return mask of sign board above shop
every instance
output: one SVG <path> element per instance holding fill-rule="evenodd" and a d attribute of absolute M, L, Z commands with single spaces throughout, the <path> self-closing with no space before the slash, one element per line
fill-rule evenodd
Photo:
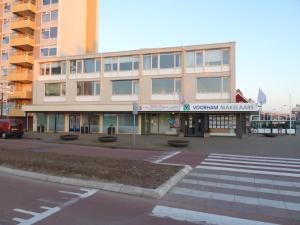
<path fill-rule="evenodd" d="M 139 110 L 141 112 L 167 112 L 180 111 L 180 105 L 178 104 L 157 104 L 153 105 L 140 105 Z"/>
<path fill-rule="evenodd" d="M 187 112 L 254 112 L 258 111 L 258 107 L 256 103 L 195 103 L 191 104 L 183 104 L 180 111 Z"/>
<path fill-rule="evenodd" d="M 178 111 L 185 112 L 254 112 L 258 111 L 258 107 L 256 103 L 193 103 L 191 104 L 168 104 L 140 105 L 139 107 L 139 111 L 142 112 L 180 112 Z"/>

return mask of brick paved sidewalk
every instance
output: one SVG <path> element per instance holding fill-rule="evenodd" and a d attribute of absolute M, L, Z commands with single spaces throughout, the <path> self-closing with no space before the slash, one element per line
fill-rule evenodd
<path fill-rule="evenodd" d="M 69 142 L 61 141 L 58 137 L 62 134 L 56 133 L 34 133 L 30 132 L 25 134 L 24 138 L 38 138 L 45 142 L 58 143 L 67 143 L 81 145 L 115 148 L 122 148 L 151 150 L 166 151 L 174 150 L 175 149 L 167 145 L 167 140 L 174 139 L 185 139 L 190 141 L 189 147 L 176 149 L 182 151 L 189 151 L 206 154 L 215 153 L 237 154 L 252 155 L 279 156 L 277 157 L 293 157 L 300 158 L 300 152 L 299 148 L 300 144 L 300 135 L 292 136 L 279 136 L 274 138 L 270 138 L 261 136 L 252 136 L 246 135 L 241 139 L 234 137 L 211 137 L 206 139 L 198 137 L 186 138 L 188 137 L 160 136 L 155 135 L 147 136 L 136 136 L 136 144 L 133 148 L 133 139 L 132 135 L 118 135 L 118 141 L 114 143 L 102 143 L 97 141 L 97 137 L 101 134 L 81 134 L 78 140 Z"/>

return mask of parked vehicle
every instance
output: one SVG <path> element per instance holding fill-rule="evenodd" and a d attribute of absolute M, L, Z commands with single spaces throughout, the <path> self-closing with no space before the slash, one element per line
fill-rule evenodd
<path fill-rule="evenodd" d="M 23 124 L 22 121 L 15 119 L 0 119 L 0 134 L 1 138 L 6 139 L 4 138 L 11 137 L 15 137 L 20 138 L 23 136 L 24 132 Z"/>

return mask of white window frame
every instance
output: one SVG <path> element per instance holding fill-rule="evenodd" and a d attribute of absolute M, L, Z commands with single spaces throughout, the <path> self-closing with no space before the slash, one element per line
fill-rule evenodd
<path fill-rule="evenodd" d="M 135 92 L 135 88 L 134 88 L 137 83 L 138 85 L 138 92 L 139 92 L 140 87 L 139 85 L 140 83 L 138 79 L 129 79 L 127 80 L 111 80 L 111 100 L 114 101 L 137 101 L 139 98 L 139 93 L 136 93 Z M 113 92 L 113 82 L 116 81 L 131 81 L 131 94 L 126 94 L 114 95 Z"/>
<path fill-rule="evenodd" d="M 151 81 L 151 100 L 179 100 L 182 92 L 182 80 L 181 78 L 171 77 L 170 78 L 166 77 L 164 78 L 152 78 Z M 163 94 L 157 94 L 153 93 L 153 80 L 156 79 L 173 79 L 173 93 Z M 181 91 L 179 92 L 176 91 L 176 83 L 179 79 L 181 81 L 181 85 L 180 89 Z"/>
<path fill-rule="evenodd" d="M 230 76 L 212 76 L 208 77 L 196 77 L 196 99 L 230 99 L 231 85 L 230 78 L 231 80 Z M 197 78 L 221 78 L 221 92 L 199 92 L 198 89 L 198 83 L 199 79 Z M 228 92 L 226 91 L 224 91 L 224 78 L 227 78 L 229 83 L 229 88 Z"/>

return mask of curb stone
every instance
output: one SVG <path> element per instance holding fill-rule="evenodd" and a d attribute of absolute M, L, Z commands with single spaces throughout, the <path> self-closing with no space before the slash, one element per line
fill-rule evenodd
<path fill-rule="evenodd" d="M 183 168 L 156 189 L 137 187 L 139 186 L 134 186 L 117 183 L 88 180 L 56 176 L 33 172 L 26 171 L 4 167 L 0 166 L 0 173 L 4 173 L 17 176 L 56 183 L 67 185 L 80 186 L 80 187 L 93 188 L 114 192 L 132 195 L 141 197 L 150 198 L 160 199 L 171 189 L 187 174 L 193 169 L 189 166 L 184 164 Z"/>

